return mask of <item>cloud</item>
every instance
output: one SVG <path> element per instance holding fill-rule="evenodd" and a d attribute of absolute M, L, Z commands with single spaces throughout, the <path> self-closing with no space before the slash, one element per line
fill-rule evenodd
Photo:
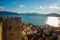
<path fill-rule="evenodd" d="M 49 6 L 50 9 L 60 9 L 60 7 L 56 6 Z"/>
<path fill-rule="evenodd" d="M 26 6 L 22 4 L 20 5 L 18 6 L 22 8 L 23 8 L 27 7 Z"/>
<path fill-rule="evenodd" d="M 45 9 L 46 8 L 42 6 L 38 7 L 41 9 Z"/>
<path fill-rule="evenodd" d="M 47 8 L 54 9 L 60 9 L 60 0 L 55 0 L 57 1 L 53 3 Z"/>
<path fill-rule="evenodd" d="M 45 9 L 47 7 L 40 6 L 38 7 L 34 7 L 34 9 Z"/>
<path fill-rule="evenodd" d="M 37 10 L 44 9 L 55 9 L 53 10 L 58 9 L 59 11 L 60 7 L 60 6 L 51 6 L 45 7 L 42 6 L 38 7 L 34 7 L 34 9 L 39 9 Z"/>
<path fill-rule="evenodd" d="M 10 10 L 6 10 L 8 12 L 12 12 Z"/>
<path fill-rule="evenodd" d="M 0 10 L 3 10 L 5 8 L 2 6 L 0 6 Z"/>

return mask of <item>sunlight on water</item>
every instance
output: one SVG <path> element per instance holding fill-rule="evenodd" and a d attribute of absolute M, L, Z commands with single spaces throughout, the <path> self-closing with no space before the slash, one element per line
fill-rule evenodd
<path fill-rule="evenodd" d="M 46 23 L 47 24 L 51 26 L 58 27 L 59 26 L 59 22 L 58 17 L 48 17 Z"/>

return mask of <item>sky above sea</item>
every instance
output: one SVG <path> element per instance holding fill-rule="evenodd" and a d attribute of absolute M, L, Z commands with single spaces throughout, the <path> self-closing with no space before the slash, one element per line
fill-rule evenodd
<path fill-rule="evenodd" d="M 0 11 L 7 11 L 20 13 L 41 13 L 45 14 L 52 13 L 60 13 L 60 0 L 0 0 Z"/>

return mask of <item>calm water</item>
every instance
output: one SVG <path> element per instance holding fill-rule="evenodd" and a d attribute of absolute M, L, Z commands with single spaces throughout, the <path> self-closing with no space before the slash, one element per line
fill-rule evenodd
<path fill-rule="evenodd" d="M 13 17 L 21 17 L 21 20 L 22 22 L 31 23 L 35 25 L 41 25 L 45 24 L 45 22 L 47 18 L 46 16 L 23 16 L 25 15 L 21 16 L 23 15 L 18 16 L 14 15 L 8 15 L 10 16 L 6 15 L 2 15 L 4 16 Z"/>
<path fill-rule="evenodd" d="M 18 16 L 14 15 L 15 16 L 11 15 L 9 16 L 12 17 L 21 17 L 21 20 L 22 22 L 31 23 L 35 25 L 44 25 L 48 17 L 46 16 L 20 16 L 22 15 Z M 7 16 L 6 14 L 5 16 Z"/>
<path fill-rule="evenodd" d="M 45 24 L 45 22 L 47 18 L 48 17 L 42 16 L 20 16 L 22 21 L 22 22 L 26 22 L 31 23 L 35 25 L 41 25 Z"/>

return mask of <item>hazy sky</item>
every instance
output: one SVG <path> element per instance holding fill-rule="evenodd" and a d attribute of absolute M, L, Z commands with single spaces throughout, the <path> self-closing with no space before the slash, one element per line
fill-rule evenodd
<path fill-rule="evenodd" d="M 32 13 L 50 13 L 54 12 L 59 13 L 60 11 L 60 0 L 0 0 L 0 11 L 8 11 L 21 13 L 27 13 L 25 12 Z"/>

